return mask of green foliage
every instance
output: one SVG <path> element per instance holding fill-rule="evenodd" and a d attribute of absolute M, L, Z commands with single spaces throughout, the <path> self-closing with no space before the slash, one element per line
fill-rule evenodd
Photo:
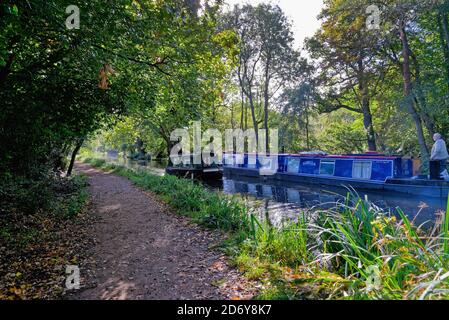
<path fill-rule="evenodd" d="M 57 194 L 58 198 L 52 204 L 53 210 L 55 213 L 63 218 L 69 219 L 73 218 L 81 212 L 87 203 L 89 198 L 89 194 L 87 190 L 87 177 L 80 175 L 74 175 L 62 188 L 60 187 Z"/>
<path fill-rule="evenodd" d="M 161 2 L 121 0 L 114 1 L 112 6 L 104 6 L 103 1 L 82 1 L 77 3 L 81 13 L 79 30 L 70 30 L 65 27 L 66 14 L 65 9 L 71 2 L 61 0 L 43 1 L 31 0 L 26 2 L 8 1 L 2 5 L 0 28 L 0 53 L 2 64 L 0 68 L 0 98 L 3 104 L 0 119 L 3 140 L 0 145 L 0 172 L 23 175 L 36 178 L 45 170 L 63 168 L 63 160 L 74 142 L 114 122 L 118 116 L 128 111 L 134 115 L 134 119 L 140 119 L 139 127 L 146 128 L 167 141 L 172 128 L 183 126 L 198 118 L 203 106 L 218 102 L 220 98 L 220 84 L 230 66 L 234 63 L 235 39 L 232 32 L 217 31 L 215 27 L 216 6 L 209 6 L 204 15 L 198 16 L 186 9 L 182 2 L 166 0 Z"/>
<path fill-rule="evenodd" d="M 8 1 L 16 6 L 15 14 L 0 20 L 0 28 L 6 52 L 5 60 L 9 62 L 0 69 L 0 98 L 2 102 L 2 110 L 0 117 L 3 138 L 0 147 L 1 158 L 0 163 L 1 172 L 10 172 L 38 180 L 48 169 L 61 168 L 61 153 L 76 138 L 83 137 L 97 128 L 104 122 L 107 115 L 118 113 L 124 108 L 118 95 L 120 87 L 114 87 L 109 93 L 99 89 L 97 79 L 100 66 L 105 62 L 101 56 L 96 61 L 92 58 L 93 52 L 89 48 L 95 40 L 93 33 L 89 29 L 98 29 L 103 20 L 98 17 L 92 20 L 84 19 L 84 28 L 79 32 L 68 30 L 65 25 L 67 1 L 32 1 L 22 2 Z"/>
<path fill-rule="evenodd" d="M 238 97 L 241 107 L 235 110 L 232 104 L 233 115 L 237 115 L 237 120 L 231 120 L 234 129 L 240 122 L 240 128 L 254 128 L 256 132 L 256 139 L 258 139 L 258 128 L 270 129 L 270 119 L 270 112 L 277 93 L 301 78 L 301 63 L 300 54 L 294 47 L 294 41 L 291 23 L 279 6 L 271 4 L 260 4 L 256 6 L 246 4 L 242 6 L 236 4 L 233 9 L 220 17 L 220 28 L 233 30 L 239 38 L 239 53 L 238 57 L 239 63 L 234 70 L 232 77 L 234 86 L 239 89 Z M 264 142 L 260 141 L 268 146 L 268 134 Z M 232 97 L 237 94 L 233 92 Z"/>
<path fill-rule="evenodd" d="M 34 212 L 52 211 L 54 220 L 74 217 L 88 200 L 83 179 L 66 180 L 58 177 L 75 142 L 92 136 L 100 131 L 99 144 L 124 151 L 139 138 L 150 153 L 167 155 L 171 147 L 170 134 L 173 129 L 186 127 L 199 119 L 208 127 L 225 128 L 278 127 L 286 152 L 296 152 L 306 149 L 320 149 L 333 153 L 362 152 L 375 144 L 381 152 L 424 156 L 434 131 L 448 132 L 449 61 L 448 2 L 385 0 L 381 30 L 373 32 L 365 29 L 367 0 L 329 0 L 324 3 L 321 28 L 307 44 L 311 61 L 302 60 L 294 48 L 290 22 L 278 6 L 268 5 L 236 7 L 228 14 L 219 14 L 220 5 L 209 5 L 200 16 L 181 1 L 115 0 L 105 6 L 103 0 L 77 1 L 81 11 L 81 29 L 69 30 L 65 27 L 67 0 L 7 0 L 0 3 L 0 215 L 31 218 Z M 307 297 L 306 291 L 342 299 L 342 291 L 352 298 L 447 298 L 448 282 L 448 214 L 439 235 L 429 237 L 399 212 L 402 224 L 360 200 L 314 217 L 302 216 L 298 222 L 280 230 L 274 230 L 251 215 L 249 209 L 237 199 L 211 192 L 198 185 L 171 177 L 158 177 L 109 165 L 103 160 L 90 159 L 93 165 L 107 168 L 156 193 L 176 210 L 209 227 L 224 229 L 233 235 L 226 248 L 251 278 L 272 278 L 273 285 L 262 297 Z M 375 266 L 381 273 L 381 289 L 366 291 L 367 268 Z M 14 242 L 17 226 L 1 227 L 0 238 Z M 34 239 L 37 228 L 31 227 L 16 239 L 24 246 Z M 406 34 L 408 43 L 397 36 L 401 31 Z M 402 71 L 410 66 L 411 79 Z M 409 66 L 405 61 L 406 52 L 410 57 Z"/>
<path fill-rule="evenodd" d="M 138 84 L 131 84 L 129 105 L 133 107 L 129 117 L 117 126 L 102 135 L 108 144 L 117 149 L 125 142 L 139 135 L 150 152 L 166 156 L 171 146 L 168 136 L 174 128 L 186 127 L 194 120 L 201 120 L 206 126 L 221 129 L 263 127 L 279 128 L 280 145 L 287 152 L 297 152 L 305 150 L 321 150 L 331 153 L 348 153 L 363 152 L 375 146 L 382 153 L 418 156 L 424 152 L 418 143 L 416 123 L 405 103 L 401 59 L 402 46 L 398 34 L 398 18 L 405 17 L 412 58 L 411 64 L 414 105 L 424 132 L 424 139 L 428 148 L 432 144 L 431 133 L 435 131 L 446 132 L 449 70 L 449 49 L 444 31 L 444 22 L 448 12 L 428 1 L 385 1 L 385 14 L 378 32 L 366 29 L 366 6 L 373 4 L 364 0 L 352 1 L 326 1 L 320 16 L 322 24 L 315 36 L 306 42 L 309 60 L 301 59 L 292 45 L 291 27 L 283 12 L 276 5 L 236 6 L 231 11 L 202 20 L 190 27 L 196 30 L 195 36 L 182 38 L 185 45 L 178 47 L 175 55 L 190 55 L 184 49 L 194 43 L 209 43 L 204 47 L 194 46 L 200 55 L 211 59 L 198 60 L 199 64 L 172 69 L 170 64 L 163 65 L 166 71 L 176 74 L 184 81 L 167 86 L 170 78 L 152 69 L 151 82 L 147 82 L 147 70 L 141 70 L 139 64 L 130 66 L 128 78 L 133 79 L 132 73 L 138 75 Z M 272 71 L 268 80 L 264 72 L 267 66 Z M 266 103 L 264 92 L 269 92 Z"/>
<path fill-rule="evenodd" d="M 357 113 L 343 110 L 339 110 L 329 115 L 323 115 L 321 118 L 321 130 L 316 135 L 318 140 L 317 144 L 320 149 L 333 153 L 355 153 L 353 152 L 363 153 L 366 149 L 366 132 L 363 126 L 363 122 L 360 115 Z"/>

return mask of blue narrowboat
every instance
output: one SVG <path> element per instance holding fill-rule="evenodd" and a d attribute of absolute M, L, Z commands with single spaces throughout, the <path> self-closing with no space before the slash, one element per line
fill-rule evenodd
<path fill-rule="evenodd" d="M 309 184 L 351 187 L 357 190 L 371 190 L 384 191 L 393 193 L 397 192 L 409 194 L 436 197 L 447 197 L 449 192 L 449 182 L 442 180 L 432 180 L 424 178 L 413 177 L 413 160 L 395 156 L 386 156 L 375 154 L 351 155 L 294 154 L 282 154 L 270 157 L 253 154 L 244 154 L 226 153 L 224 157 L 223 172 L 227 176 L 258 177 L 266 181 L 273 180 L 291 182 L 301 184 Z"/>

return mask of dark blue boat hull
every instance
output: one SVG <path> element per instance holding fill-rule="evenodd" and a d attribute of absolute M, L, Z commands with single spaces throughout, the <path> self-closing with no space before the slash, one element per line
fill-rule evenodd
<path fill-rule="evenodd" d="M 238 177 L 245 177 L 258 178 L 264 181 L 274 181 L 281 182 L 283 181 L 291 183 L 319 185 L 326 186 L 351 187 L 357 190 L 365 190 L 382 191 L 392 193 L 402 193 L 412 195 L 419 195 L 427 197 L 447 197 L 449 192 L 449 183 L 444 181 L 430 180 L 398 179 L 388 179 L 384 181 L 361 180 L 329 176 L 322 176 L 303 174 L 298 174 L 279 172 L 271 176 L 261 176 L 258 169 L 254 169 L 231 167 L 224 167 L 224 174 L 229 177 L 235 176 Z"/>

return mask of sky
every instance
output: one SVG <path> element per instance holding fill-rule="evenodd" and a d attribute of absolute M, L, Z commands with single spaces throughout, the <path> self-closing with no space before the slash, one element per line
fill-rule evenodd
<path fill-rule="evenodd" d="M 317 17 L 323 6 L 323 0 L 243 0 L 224 0 L 231 8 L 236 4 L 240 4 L 247 3 L 256 5 L 260 3 L 265 3 L 270 2 L 279 5 L 281 8 L 292 21 L 295 40 L 295 44 L 298 48 L 302 48 L 304 39 L 313 36 L 320 26 L 320 23 Z"/>

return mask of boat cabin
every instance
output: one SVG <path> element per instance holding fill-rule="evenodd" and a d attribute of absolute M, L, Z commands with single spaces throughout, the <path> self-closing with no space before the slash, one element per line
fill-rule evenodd
<path fill-rule="evenodd" d="M 278 155 L 276 169 L 276 163 L 273 163 L 275 157 L 271 158 L 266 156 L 261 156 L 253 154 L 228 154 L 224 155 L 224 168 L 238 168 L 251 170 L 270 169 L 279 174 L 328 177 L 329 178 L 351 179 L 376 182 L 374 181 L 384 182 L 390 178 L 403 179 L 413 177 L 413 161 L 410 159 L 405 159 L 401 157 L 393 157 L 369 154 L 363 155 L 330 155 L 308 154 L 284 154 Z"/>

